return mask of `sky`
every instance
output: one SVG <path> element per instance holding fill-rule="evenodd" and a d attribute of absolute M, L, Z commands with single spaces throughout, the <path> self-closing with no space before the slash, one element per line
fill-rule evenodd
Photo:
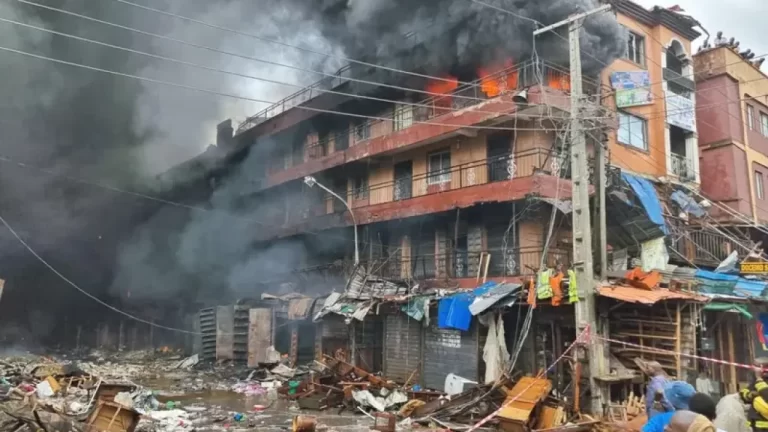
<path fill-rule="evenodd" d="M 640 4 L 648 8 L 655 6 L 669 7 L 678 5 L 697 19 L 714 38 L 717 31 L 722 31 L 726 38 L 734 37 L 740 42 L 740 46 L 743 50 L 750 49 L 758 55 L 768 54 L 768 40 L 764 26 L 765 18 L 768 14 L 768 2 L 764 0 L 673 0 L 666 1 L 653 0 L 634 0 Z M 704 38 L 702 36 L 694 46 L 698 47 Z"/>

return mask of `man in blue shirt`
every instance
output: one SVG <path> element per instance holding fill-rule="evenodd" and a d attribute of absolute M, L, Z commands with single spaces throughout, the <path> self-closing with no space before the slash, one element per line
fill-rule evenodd
<path fill-rule="evenodd" d="M 643 428 L 641 432 L 665 432 L 665 428 L 669 423 L 676 410 L 688 410 L 690 400 L 696 392 L 693 386 L 683 381 L 671 381 L 666 384 L 663 391 L 665 399 L 670 403 L 674 411 L 659 413 L 650 418 Z"/>
<path fill-rule="evenodd" d="M 647 364 L 648 369 L 647 371 L 651 377 L 650 381 L 647 387 L 646 398 L 646 412 L 649 419 L 660 413 L 673 411 L 674 409 L 664 396 L 664 387 L 669 381 L 662 367 L 659 363 L 654 361 Z"/>

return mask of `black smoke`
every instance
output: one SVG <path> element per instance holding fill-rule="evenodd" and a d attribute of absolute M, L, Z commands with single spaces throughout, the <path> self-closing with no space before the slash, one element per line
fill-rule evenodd
<path fill-rule="evenodd" d="M 349 232 L 263 245 L 252 242 L 253 232 L 271 228 L 253 221 L 272 218 L 278 203 L 307 200 L 299 188 L 285 192 L 276 199 L 252 198 L 265 162 L 274 148 L 288 143 L 277 141 L 247 154 L 242 162 L 220 178 L 211 197 L 194 202 L 213 211 L 193 210 L 159 204 L 13 166 L 0 165 L 3 216 L 62 271 L 86 289 L 108 301 L 148 313 L 147 300 L 154 303 L 162 320 L 162 305 L 189 306 L 227 302 L 235 297 L 256 295 L 265 289 L 258 283 L 278 279 L 291 269 L 330 262 L 351 245 Z M 225 0 L 203 1 L 169 0 L 136 2 L 234 29 L 336 55 L 329 58 L 188 23 L 110 0 L 32 0 L 107 21 L 308 69 L 332 72 L 343 65 L 342 56 L 435 76 L 460 66 L 476 67 L 502 59 L 526 60 L 532 53 L 534 24 L 463 0 L 376 1 L 372 0 L 276 1 Z M 0 93 L 4 102 L 0 106 L 1 154 L 60 173 L 128 189 L 142 189 L 159 172 L 203 151 L 214 139 L 216 123 L 227 117 L 240 122 L 264 106 L 66 66 L 0 51 Z M 2 46 L 82 64 L 211 90 L 276 101 L 297 89 L 192 68 L 0 23 L 0 42 Z M 9 0 L 0 3 L 0 16 L 127 47 L 238 72 L 305 85 L 321 77 L 174 44 Z M 86 305 L 94 306 L 39 265 L 7 233 L 2 235 L 2 276 L 10 280 L 0 310 L 14 310 L 16 323 L 29 327 L 41 310 L 57 318 L 46 323 L 68 320 Z M 583 50 L 601 61 L 584 56 L 584 67 L 591 74 L 623 51 L 625 35 L 609 12 L 586 20 L 581 38 Z M 492 3 L 513 12 L 549 24 L 596 5 L 591 1 L 529 0 Z M 535 41 L 539 56 L 557 63 L 567 63 L 567 47 L 560 38 L 546 34 Z M 418 85 L 402 74 L 359 71 L 372 80 Z M 87 309 L 89 314 L 110 314 L 99 306 Z"/>

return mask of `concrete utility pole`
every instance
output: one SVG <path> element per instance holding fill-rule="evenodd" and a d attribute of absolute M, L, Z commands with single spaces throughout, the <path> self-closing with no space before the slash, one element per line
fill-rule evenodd
<path fill-rule="evenodd" d="M 593 10 L 572 16 L 565 20 L 534 31 L 534 36 L 553 30 L 567 24 L 569 29 L 571 104 L 571 142 L 570 151 L 572 184 L 573 264 L 576 273 L 580 300 L 575 306 L 577 334 L 580 334 L 588 325 L 592 334 L 597 332 L 594 288 L 595 284 L 593 267 L 592 234 L 589 205 L 589 174 L 585 133 L 582 121 L 582 72 L 580 51 L 579 30 L 584 19 L 591 15 L 609 10 L 611 6 L 605 5 Z M 594 340 L 586 346 L 591 397 L 590 409 L 593 414 L 602 415 L 601 390 L 594 377 L 599 376 L 604 362 L 601 344 Z M 579 352 L 580 361 L 585 359 L 584 352 Z"/>

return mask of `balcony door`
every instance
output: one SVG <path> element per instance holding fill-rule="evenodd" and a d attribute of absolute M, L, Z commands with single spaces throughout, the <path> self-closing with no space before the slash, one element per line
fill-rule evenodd
<path fill-rule="evenodd" d="M 412 161 L 405 161 L 396 164 L 394 167 L 394 191 L 393 193 L 395 201 L 412 198 L 413 168 Z"/>
<path fill-rule="evenodd" d="M 510 174 L 508 170 L 508 165 L 512 149 L 512 135 L 509 133 L 497 133 L 499 134 L 488 135 L 487 140 L 488 178 L 490 182 L 496 182 L 510 179 Z"/>

